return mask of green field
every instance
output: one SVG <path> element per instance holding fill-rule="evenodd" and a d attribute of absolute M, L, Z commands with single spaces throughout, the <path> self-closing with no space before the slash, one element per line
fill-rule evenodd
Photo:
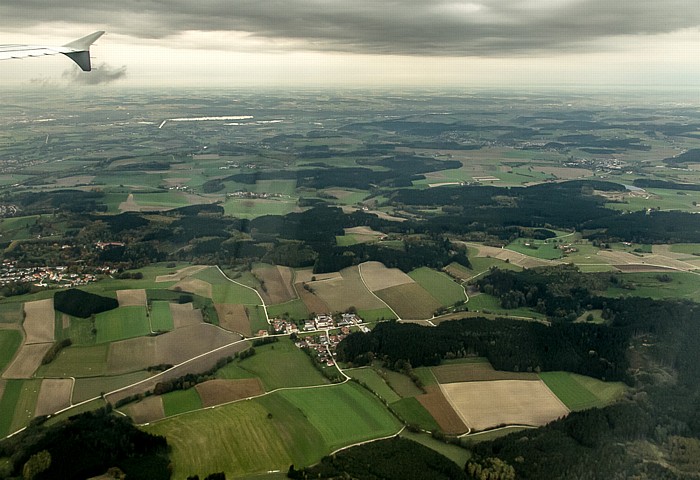
<path fill-rule="evenodd" d="M 150 433 L 166 436 L 172 449 L 173 478 L 182 479 L 194 474 L 207 474 L 211 472 L 224 472 L 228 478 L 237 478 L 246 474 L 263 474 L 271 470 L 287 470 L 292 463 L 298 466 L 312 464 L 329 452 L 325 447 L 320 435 L 303 416 L 302 412 L 292 406 L 278 395 L 271 395 L 258 400 L 237 402 L 213 409 L 207 409 L 163 420 L 142 428 Z"/>
<path fill-rule="evenodd" d="M 422 382 L 423 386 L 434 385 L 438 383 L 435 377 L 429 367 L 418 367 L 413 369 L 413 373 L 417 375 L 417 376 Z"/>
<path fill-rule="evenodd" d="M 572 411 L 578 411 L 596 407 L 602 407 L 610 404 L 619 399 L 626 390 L 626 386 L 620 382 L 605 382 L 593 378 L 566 372 L 546 372 L 538 374 L 550 390 Z"/>
<path fill-rule="evenodd" d="M 0 402 L 0 436 L 3 437 L 8 434 L 14 432 L 27 425 L 34 416 L 41 380 L 37 379 L 31 380 L 7 380 L 5 391 Z"/>
<path fill-rule="evenodd" d="M 261 301 L 257 293 L 252 289 L 231 281 L 224 277 L 218 269 L 212 267 L 197 273 L 194 277 L 209 283 L 212 285 L 213 298 L 211 299 L 216 303 L 254 305 L 261 305 Z"/>
<path fill-rule="evenodd" d="M 178 390 L 162 395 L 163 408 L 166 416 L 172 416 L 191 411 L 202 409 L 202 402 L 200 396 L 195 388 L 191 388 L 186 390 Z"/>
<path fill-rule="evenodd" d="M 486 294 L 482 293 L 478 295 L 470 296 L 467 306 L 470 312 L 492 313 L 507 316 L 511 316 L 524 317 L 536 319 L 543 319 L 547 317 L 526 307 L 522 307 L 515 309 L 505 309 L 501 307 L 499 298 Z"/>
<path fill-rule="evenodd" d="M 379 321 L 395 319 L 396 317 L 392 311 L 388 308 L 380 308 L 382 309 L 362 310 L 358 310 L 358 316 L 366 322 L 375 322 Z"/>
<path fill-rule="evenodd" d="M 96 343 L 104 343 L 147 335 L 151 332 L 145 306 L 125 306 L 101 313 L 96 315 L 95 325 L 97 330 Z"/>
<path fill-rule="evenodd" d="M 421 267 L 409 273 L 410 277 L 417 282 L 444 306 L 450 306 L 463 301 L 466 299 L 464 289 L 447 275 L 441 272 L 436 271 L 426 267 Z"/>
<path fill-rule="evenodd" d="M 55 377 L 59 378 L 74 377 L 89 377 L 105 375 L 107 367 L 108 344 L 101 344 L 92 346 L 73 346 L 62 349 L 56 357 L 50 364 L 41 366 L 37 372 L 37 376 L 44 377 Z"/>
<path fill-rule="evenodd" d="M 394 403 L 402 398 L 393 390 L 391 388 L 379 374 L 371 368 L 357 368 L 344 371 L 346 374 L 367 386 L 370 390 L 388 403 Z"/>
<path fill-rule="evenodd" d="M 21 344 L 23 339 L 20 330 L 0 330 L 0 373 L 8 366 Z"/>
<path fill-rule="evenodd" d="M 693 255 L 697 256 L 700 255 L 700 244 L 672 244 L 669 248 L 671 252 L 688 254 L 689 255 Z"/>
<path fill-rule="evenodd" d="M 86 412 L 93 411 L 106 406 L 106 402 L 100 398 L 78 405 L 58 414 L 53 415 L 47 420 L 46 425 L 49 426 L 60 422 L 66 420 L 72 416 Z"/>
<path fill-rule="evenodd" d="M 408 424 L 416 426 L 423 430 L 430 431 L 435 431 L 439 430 L 439 426 L 435 420 L 430 414 L 415 397 L 407 397 L 391 404 L 390 406 L 402 420 Z"/>
<path fill-rule="evenodd" d="M 0 323 L 14 324 L 18 324 L 22 322 L 23 318 L 23 303 L 19 302 L 12 303 L 4 303 L 0 304 Z"/>
<path fill-rule="evenodd" d="M 56 332 L 60 332 L 60 339 L 70 338 L 74 346 L 75 345 L 94 345 L 96 341 L 96 334 L 92 332 L 95 327 L 93 319 L 85 318 L 72 317 L 57 311 L 56 314 L 57 321 Z M 62 320 L 64 315 L 69 317 L 70 326 L 66 329 L 62 328 L 63 324 Z"/>
<path fill-rule="evenodd" d="M 255 333 L 259 330 L 268 330 L 269 325 L 265 316 L 265 311 L 261 305 L 254 306 L 248 306 L 248 315 L 250 322 L 252 332 Z"/>
<path fill-rule="evenodd" d="M 384 379 L 391 389 L 395 391 L 400 397 L 413 397 L 423 393 L 406 374 L 383 368 L 379 368 L 377 362 L 375 362 L 373 367 L 377 372 Z"/>
<path fill-rule="evenodd" d="M 301 410 L 311 423 L 320 433 L 328 449 L 332 451 L 346 445 L 374 438 L 390 435 L 397 432 L 401 428 L 400 424 L 373 395 L 357 384 L 350 382 L 345 384 L 311 389 L 297 390 L 285 390 L 278 393 L 295 407 Z"/>
<path fill-rule="evenodd" d="M 174 329 L 174 326 L 172 316 L 170 309 L 170 303 L 166 301 L 152 301 L 150 315 L 151 329 L 154 331 L 169 331 Z"/>
<path fill-rule="evenodd" d="M 623 288 L 617 287 L 607 289 L 604 293 L 605 296 L 615 297 L 626 296 L 647 297 L 656 299 L 679 298 L 694 300 L 700 296 L 700 275 L 688 272 L 671 272 L 626 273 L 622 275 L 621 278 L 627 286 L 633 286 L 633 288 Z"/>
<path fill-rule="evenodd" d="M 530 239 L 519 238 L 507 246 L 506 248 L 513 251 L 521 253 L 525 255 L 537 258 L 550 260 L 562 258 L 562 250 L 555 247 L 560 244 L 549 243 L 545 243 L 542 241 Z"/>
<path fill-rule="evenodd" d="M 649 208 L 659 208 L 662 210 L 678 210 L 690 212 L 697 212 L 697 207 L 692 204 L 693 201 L 700 203 L 700 192 L 662 189 L 644 189 L 652 195 L 647 198 L 636 196 L 627 198 L 625 203 L 606 203 L 605 207 L 617 210 L 632 211 L 637 211 Z"/>
<path fill-rule="evenodd" d="M 461 467 L 465 465 L 466 463 L 472 456 L 470 451 L 461 447 L 443 442 L 434 438 L 430 435 L 423 433 L 415 433 L 404 430 L 400 435 L 400 436 L 414 441 L 434 450 L 448 458 Z"/>
<path fill-rule="evenodd" d="M 255 355 L 241 361 L 236 361 L 224 367 L 217 372 L 218 378 L 247 378 L 256 377 L 260 378 L 266 390 L 268 391 L 284 387 L 294 387 L 326 384 L 327 380 L 315 369 L 308 356 L 287 339 L 282 339 L 278 342 L 255 348 Z M 248 376 L 244 376 L 246 371 Z"/>
<path fill-rule="evenodd" d="M 268 315 L 272 318 L 281 318 L 286 316 L 293 320 L 303 320 L 308 318 L 309 313 L 304 303 L 299 299 L 295 299 L 288 302 L 267 307 Z"/>

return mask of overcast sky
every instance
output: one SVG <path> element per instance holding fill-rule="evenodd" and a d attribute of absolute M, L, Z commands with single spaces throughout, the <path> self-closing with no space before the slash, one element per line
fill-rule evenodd
<path fill-rule="evenodd" d="M 694 0 L 198 0 L 26 0 L 0 3 L 0 43 L 59 45 L 96 30 L 108 31 L 93 49 L 94 76 L 90 81 L 75 73 L 70 61 L 64 57 L 1 61 L 0 82 L 4 85 L 79 82 L 89 84 L 105 82 L 127 86 L 321 86 L 389 86 L 393 85 L 486 87 L 517 86 L 681 86 L 700 85 L 700 4 Z"/>

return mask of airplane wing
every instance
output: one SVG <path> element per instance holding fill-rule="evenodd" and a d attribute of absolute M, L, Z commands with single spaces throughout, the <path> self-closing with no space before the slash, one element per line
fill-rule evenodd
<path fill-rule="evenodd" d="M 48 55 L 63 54 L 70 58 L 84 71 L 90 71 L 91 67 L 89 47 L 106 32 L 98 31 L 91 34 L 61 46 L 39 46 L 14 44 L 8 45 L 0 45 L 0 60 L 19 58 L 35 57 Z"/>

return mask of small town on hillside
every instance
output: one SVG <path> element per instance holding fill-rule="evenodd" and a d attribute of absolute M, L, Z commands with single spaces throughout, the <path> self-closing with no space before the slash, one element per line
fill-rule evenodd
<path fill-rule="evenodd" d="M 69 273 L 66 266 L 17 267 L 16 262 L 5 259 L 0 266 L 0 286 L 3 286 L 14 283 L 30 283 L 39 287 L 47 287 L 70 288 L 90 283 L 97 280 L 97 274 L 111 273 L 109 267 L 95 267 L 94 272 L 88 273 L 84 272 L 76 273 Z"/>

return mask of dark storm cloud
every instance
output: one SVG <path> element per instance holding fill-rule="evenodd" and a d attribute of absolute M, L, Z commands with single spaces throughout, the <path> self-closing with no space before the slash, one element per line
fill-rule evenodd
<path fill-rule="evenodd" d="M 232 31 L 245 32 L 253 36 L 280 41 L 292 40 L 295 47 L 309 50 L 418 55 L 452 55 L 505 56 L 518 54 L 559 51 L 584 51 L 593 49 L 597 40 L 623 35 L 652 35 L 700 25 L 700 9 L 696 0 L 440 0 L 204 0 L 196 2 L 189 0 L 139 0 L 101 1 L 54 0 L 50 1 L 25 0 L 0 7 L 0 24 L 12 28 L 52 21 L 77 22 L 141 38 L 165 38 L 186 31 Z M 206 46 L 234 50 L 238 46 L 221 44 Z"/>
<path fill-rule="evenodd" d="M 62 77 L 70 82 L 85 85 L 94 85 L 110 83 L 126 77 L 126 66 L 118 67 L 113 67 L 105 63 L 102 63 L 94 67 L 90 73 L 84 72 L 76 66 L 71 69 L 64 71 Z"/>

